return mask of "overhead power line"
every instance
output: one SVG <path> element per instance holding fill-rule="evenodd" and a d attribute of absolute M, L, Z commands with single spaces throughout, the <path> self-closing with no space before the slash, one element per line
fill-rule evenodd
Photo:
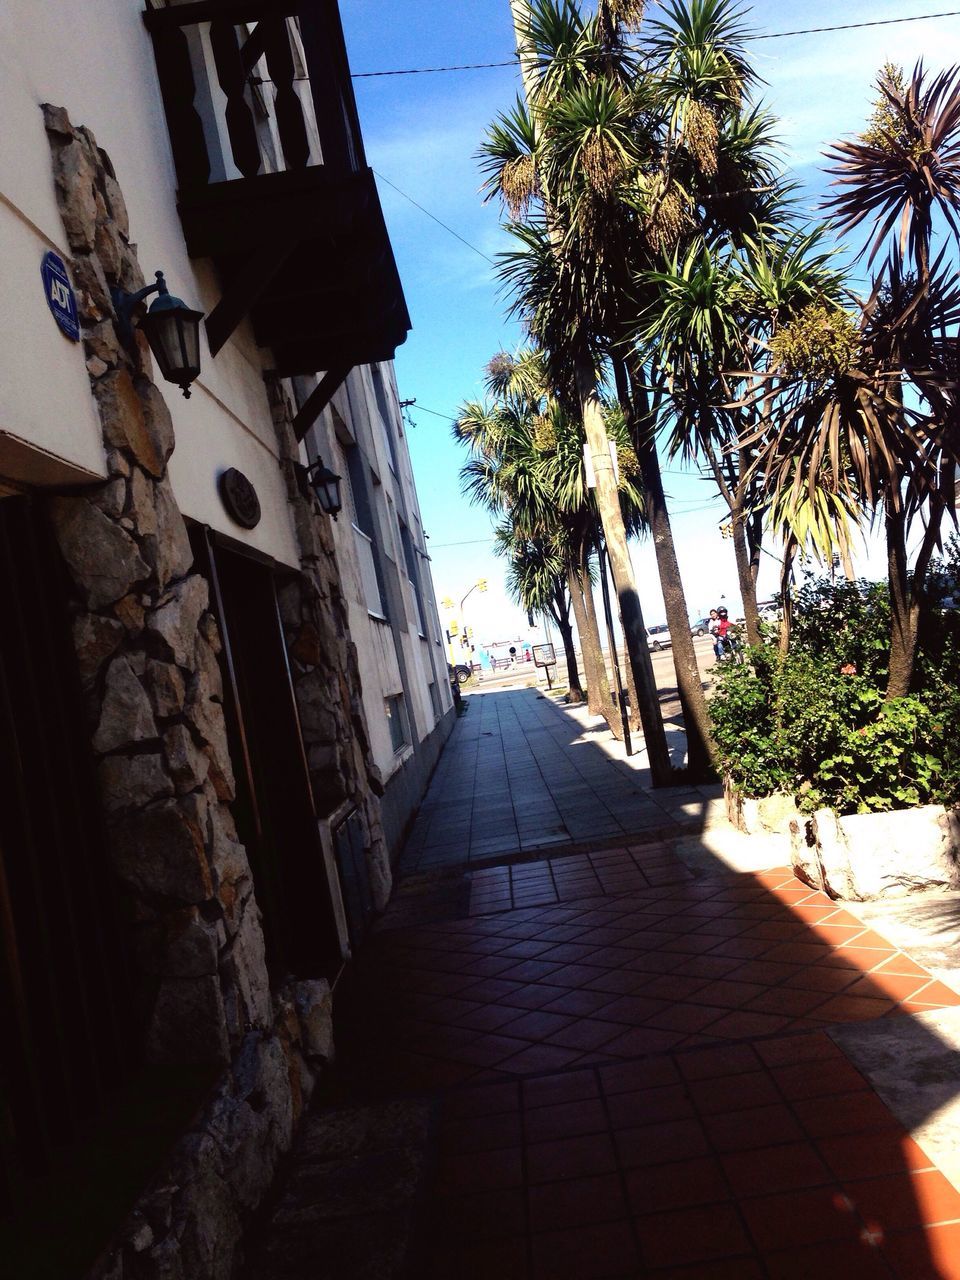
<path fill-rule="evenodd" d="M 744 41 L 757 41 L 854 30 L 960 16 L 960 10 L 910 16 L 831 25 L 774 32 L 757 33 L 744 36 Z M 478 69 L 513 67 L 518 66 L 518 60 L 515 56 L 508 60 L 483 63 L 449 65 L 430 67 L 388 69 L 351 74 L 353 79 L 456 72 Z"/>
<path fill-rule="evenodd" d="M 380 173 L 374 170 L 377 177 L 388 185 L 410 203 L 453 236 L 460 242 L 480 256 L 491 265 L 495 265 L 494 260 L 434 214 Z"/>

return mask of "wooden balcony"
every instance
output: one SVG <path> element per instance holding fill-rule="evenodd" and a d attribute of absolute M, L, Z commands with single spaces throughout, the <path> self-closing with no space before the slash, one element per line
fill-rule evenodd
<path fill-rule="evenodd" d="M 216 354 L 243 318 L 250 317 L 257 342 L 272 351 L 275 370 L 283 376 L 328 371 L 391 358 L 411 327 L 374 180 L 366 163 L 336 0 L 201 0 L 146 12 L 143 17 L 151 34 L 178 179 L 178 206 L 189 255 L 215 261 L 223 297 L 206 321 L 211 350 Z"/>

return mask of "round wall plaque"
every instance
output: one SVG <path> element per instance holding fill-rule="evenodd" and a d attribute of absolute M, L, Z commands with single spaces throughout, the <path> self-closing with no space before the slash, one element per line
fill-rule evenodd
<path fill-rule="evenodd" d="M 45 296 L 47 303 L 61 330 L 69 339 L 75 342 L 79 341 L 80 331 L 75 294 L 62 258 L 52 251 L 47 251 L 42 258 L 41 269 Z"/>
<path fill-rule="evenodd" d="M 218 489 L 225 509 L 230 517 L 244 529 L 253 529 L 261 520 L 261 507 L 254 486 L 245 475 L 235 468 L 229 468 L 220 475 L 218 482 Z"/>

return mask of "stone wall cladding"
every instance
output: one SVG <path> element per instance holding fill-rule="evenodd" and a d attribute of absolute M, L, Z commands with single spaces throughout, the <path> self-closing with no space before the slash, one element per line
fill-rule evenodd
<path fill-rule="evenodd" d="M 109 478 L 95 491 L 48 499 L 49 515 L 74 586 L 73 634 L 97 765 L 110 855 L 130 905 L 138 961 L 146 1055 L 154 1063 L 211 1063 L 222 1068 L 212 1097 L 93 1273 L 104 1280 L 226 1280 L 238 1265 L 242 1222 L 269 1188 L 320 1067 L 332 1055 L 330 992 L 326 982 L 301 982 L 271 994 L 250 865 L 233 821 L 234 779 L 222 706 L 219 634 L 203 577 L 193 572 L 188 534 L 166 472 L 175 437 L 165 401 L 149 376 L 150 358 L 143 344 L 132 358 L 118 342 L 109 290 L 114 283 L 132 292 L 144 285 L 122 195 L 109 160 L 88 129 L 73 127 L 64 108 L 44 105 L 57 197 L 70 250 L 86 361 L 103 431 Z M 364 808 L 373 850 L 380 838 L 376 804 L 359 794 L 367 775 L 362 724 L 354 724 L 358 682 L 346 639 L 324 615 L 329 606 L 338 620 L 335 591 L 319 571 L 310 572 L 284 605 L 302 644 L 296 667 L 302 707 L 317 714 L 309 735 L 315 781 L 334 779 Z M 310 633 L 323 653 L 318 663 L 305 651 Z M 351 710 L 348 718 L 333 705 L 339 696 Z M 348 676 L 333 674 L 334 659 Z"/>
<path fill-rule="evenodd" d="M 268 390 L 289 501 L 293 510 L 301 555 L 301 572 L 281 589 L 279 601 L 313 791 L 321 816 L 327 817 L 347 800 L 361 813 L 366 861 L 375 908 L 385 909 L 392 887 L 392 872 L 381 820 L 380 800 L 385 786 L 371 753 L 362 700 L 362 688 L 356 649 L 349 635 L 347 615 L 329 517 L 317 517 L 313 500 L 302 495 L 295 470 L 301 454 L 292 428 L 293 410 L 281 383 L 269 379 Z"/>

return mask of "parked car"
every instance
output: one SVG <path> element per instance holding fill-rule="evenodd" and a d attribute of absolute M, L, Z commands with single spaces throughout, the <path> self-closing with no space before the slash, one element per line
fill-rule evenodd
<path fill-rule="evenodd" d="M 758 616 L 761 621 L 772 623 L 779 623 L 782 618 L 782 610 L 781 606 L 774 602 L 766 602 L 758 606 Z"/>
<path fill-rule="evenodd" d="M 647 628 L 648 645 L 651 651 L 658 652 L 663 649 L 671 646 L 671 639 L 668 624 L 661 624 L 659 625 Z"/>
<path fill-rule="evenodd" d="M 704 617 L 691 622 L 691 635 L 694 637 L 701 637 L 709 633 L 709 625 L 711 621 L 709 617 Z"/>
<path fill-rule="evenodd" d="M 471 679 L 473 672 L 472 667 L 464 664 L 460 664 L 452 665 L 448 663 L 448 671 L 451 682 L 455 680 L 461 686 Z"/>

